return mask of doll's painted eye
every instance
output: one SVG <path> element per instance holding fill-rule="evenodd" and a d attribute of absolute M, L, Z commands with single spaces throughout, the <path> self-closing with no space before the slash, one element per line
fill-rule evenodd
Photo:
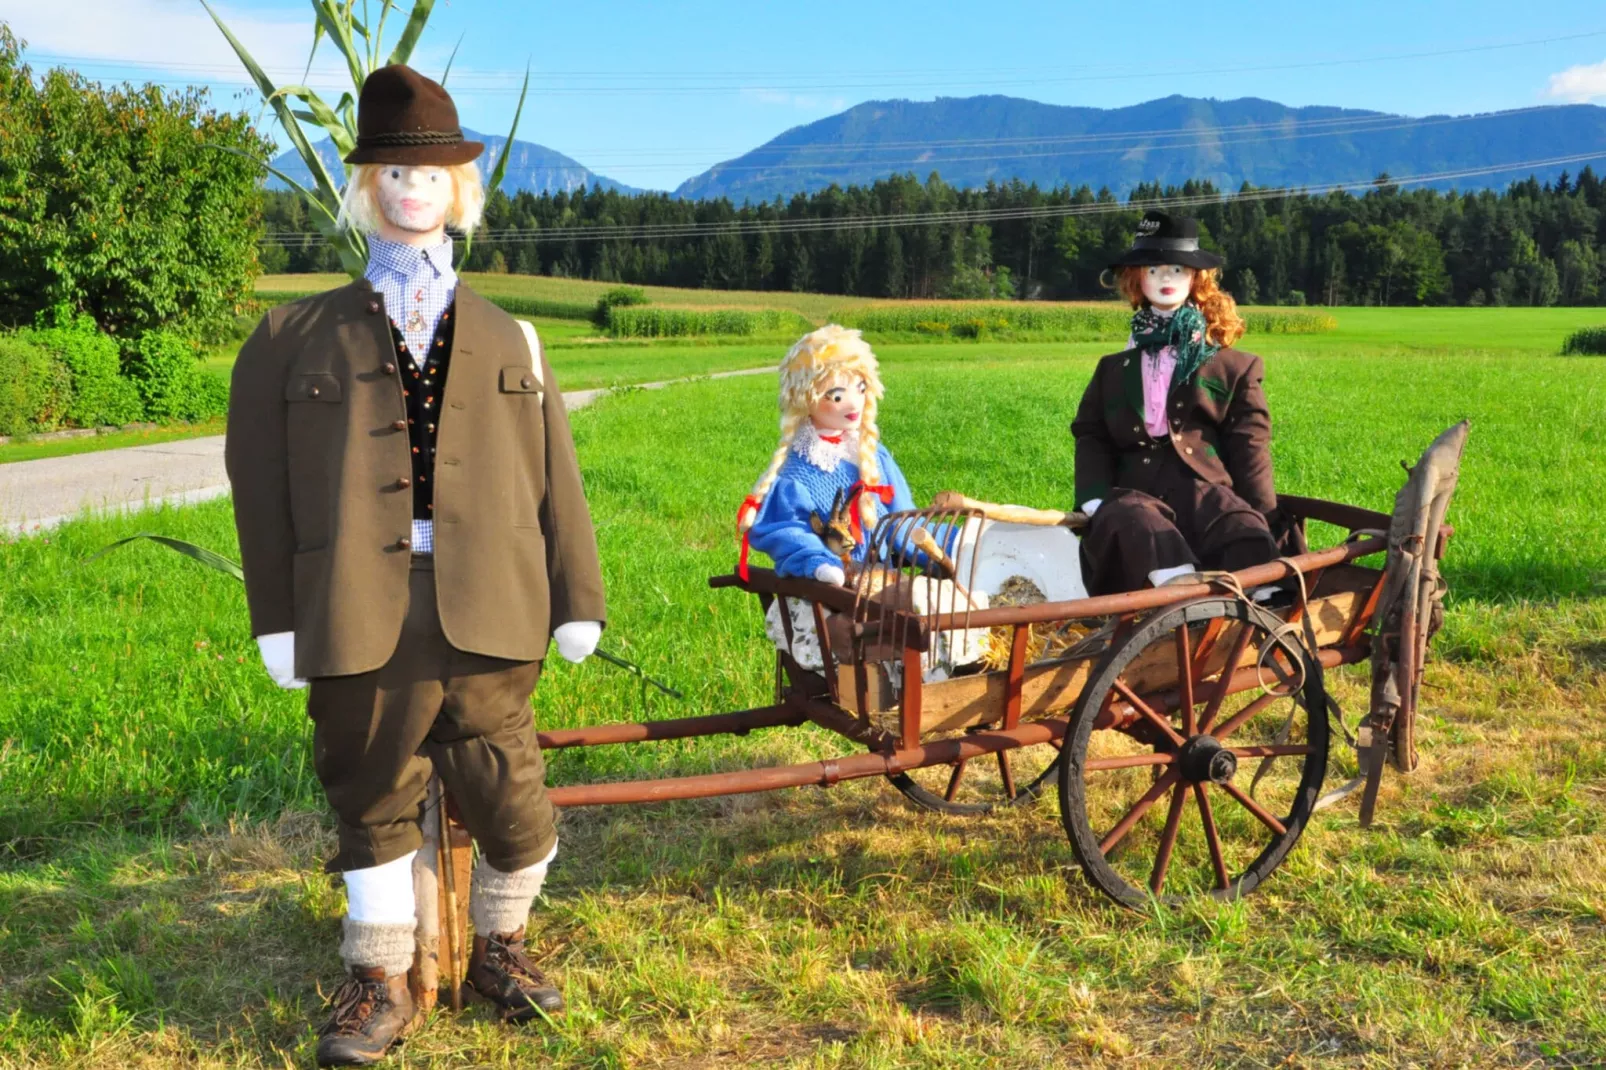
<path fill-rule="evenodd" d="M 868 389 L 866 380 L 860 380 L 858 384 L 858 392 L 862 395 L 866 394 Z"/>
<path fill-rule="evenodd" d="M 393 169 L 390 173 L 390 177 L 393 179 L 399 180 L 400 176 L 400 172 L 399 169 Z"/>
<path fill-rule="evenodd" d="M 430 180 L 432 183 L 438 181 L 440 175 L 432 173 L 430 176 Z"/>

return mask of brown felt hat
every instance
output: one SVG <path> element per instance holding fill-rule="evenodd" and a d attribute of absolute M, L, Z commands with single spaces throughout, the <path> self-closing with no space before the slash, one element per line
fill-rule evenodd
<path fill-rule="evenodd" d="M 443 86 L 407 66 L 398 64 L 373 70 L 366 79 L 359 95 L 356 148 L 343 159 L 347 164 L 396 164 L 406 166 L 452 166 L 473 161 L 484 151 L 483 143 L 464 140 L 456 108 Z"/>

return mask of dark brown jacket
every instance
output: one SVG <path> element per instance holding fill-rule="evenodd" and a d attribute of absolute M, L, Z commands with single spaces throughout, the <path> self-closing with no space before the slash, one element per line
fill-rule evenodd
<path fill-rule="evenodd" d="M 1123 487 L 1148 492 L 1161 466 L 1161 451 L 1173 451 L 1201 480 L 1232 489 L 1258 512 L 1270 515 L 1276 508 L 1270 453 L 1270 417 L 1262 387 L 1263 365 L 1259 356 L 1225 347 L 1203 364 L 1190 384 L 1172 389 L 1166 404 L 1171 430 L 1169 438 L 1152 439 L 1145 424 L 1140 351 L 1133 349 L 1102 357 L 1084 394 L 1071 428 L 1076 440 L 1075 493 L 1077 506 Z"/>
<path fill-rule="evenodd" d="M 412 509 L 410 449 L 399 364 L 382 299 L 365 280 L 269 311 L 245 345 L 234 368 L 226 445 L 253 635 L 295 631 L 298 677 L 347 676 L 380 668 L 395 650 L 407 609 Z M 551 629 L 573 620 L 604 620 L 604 596 L 594 535 L 562 397 L 543 354 L 537 381 L 523 333 L 511 317 L 460 283 L 456 290 L 455 338 L 440 416 L 433 493 L 437 598 L 444 635 L 459 650 L 525 662 L 544 658 Z"/>

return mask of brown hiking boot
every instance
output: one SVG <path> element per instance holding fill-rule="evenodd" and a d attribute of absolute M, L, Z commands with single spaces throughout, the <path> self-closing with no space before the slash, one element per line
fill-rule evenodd
<path fill-rule="evenodd" d="M 331 1018 L 320 1030 L 316 1061 L 318 1067 L 365 1066 L 382 1060 L 394 1043 L 411 1029 L 415 1015 L 415 1003 L 409 991 L 405 972 L 388 978 L 383 968 L 352 968 L 350 974 L 333 995 Z"/>
<path fill-rule="evenodd" d="M 525 929 L 521 927 L 511 934 L 475 935 L 467 977 L 467 984 L 498 1008 L 502 1020 L 515 1023 L 528 1022 L 543 1013 L 550 1015 L 561 1013 L 565 1006 L 561 993 L 527 956 L 524 943 Z"/>

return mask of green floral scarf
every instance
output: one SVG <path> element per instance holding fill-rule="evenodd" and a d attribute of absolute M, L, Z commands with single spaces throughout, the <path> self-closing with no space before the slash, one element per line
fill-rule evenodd
<path fill-rule="evenodd" d="M 1167 318 L 1146 307 L 1139 309 L 1132 318 L 1131 333 L 1134 346 L 1144 351 L 1155 351 L 1168 346 L 1174 347 L 1177 361 L 1171 384 L 1173 388 L 1187 383 L 1204 363 L 1218 351 L 1218 347 L 1210 343 L 1207 336 L 1207 321 L 1198 307 L 1190 301 Z"/>

